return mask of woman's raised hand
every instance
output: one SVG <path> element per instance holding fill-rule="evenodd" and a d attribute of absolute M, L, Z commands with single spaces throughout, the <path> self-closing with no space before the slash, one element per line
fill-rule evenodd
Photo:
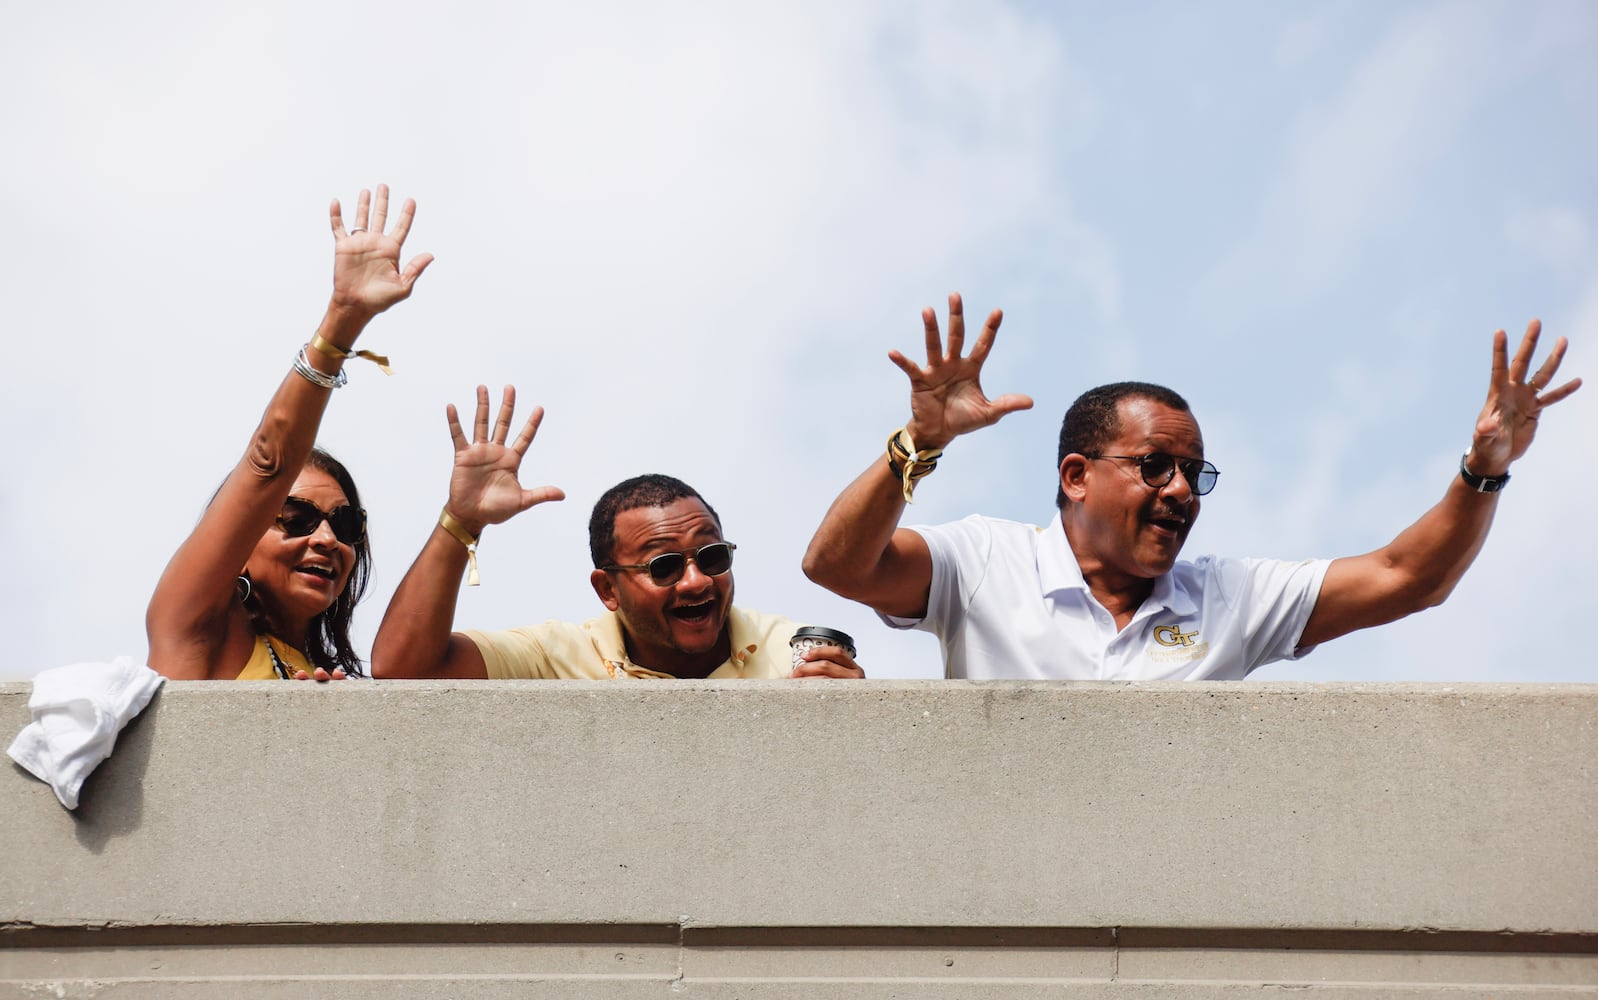
<path fill-rule="evenodd" d="M 413 285 L 434 258 L 430 253 L 417 254 L 401 271 L 399 265 L 400 255 L 415 213 L 415 200 L 407 199 L 400 208 L 391 229 L 386 231 L 389 193 L 387 186 L 380 183 L 377 187 L 375 202 L 367 189 L 360 192 L 352 226 L 347 231 L 340 202 L 334 198 L 330 208 L 331 227 L 335 238 L 334 286 L 330 310 L 352 318 L 361 324 L 410 295 Z"/>

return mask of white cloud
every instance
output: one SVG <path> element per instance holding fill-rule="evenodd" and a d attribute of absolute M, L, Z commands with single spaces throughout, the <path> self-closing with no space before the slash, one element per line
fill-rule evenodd
<path fill-rule="evenodd" d="M 0 538 L 16 567 L 0 584 L 13 643 L 5 674 L 143 649 L 142 609 L 158 572 L 232 461 L 327 296 L 326 201 L 383 179 L 421 205 L 410 248 L 439 255 L 413 298 L 376 321 L 367 340 L 396 359 L 395 379 L 358 365 L 330 407 L 321 439 L 355 469 L 371 511 L 379 574 L 357 631 L 368 642 L 389 593 L 438 515 L 449 465 L 444 403 L 469 404 L 474 384 L 511 382 L 550 413 L 527 461 L 526 479 L 562 485 L 573 498 L 488 530 L 482 551 L 484 587 L 463 594 L 458 622 L 489 627 L 594 613 L 585 560 L 587 506 L 604 487 L 638 471 L 672 471 L 706 491 L 739 543 L 740 601 L 853 631 L 872 676 L 936 675 L 936 643 L 883 630 L 869 613 L 803 582 L 798 557 L 827 504 L 904 418 L 904 380 L 884 354 L 920 345 L 918 309 L 960 289 L 974 315 L 1001 304 L 1007 317 L 986 385 L 1035 395 L 1039 407 L 954 446 L 907 521 L 940 521 L 975 511 L 1047 517 L 1054 429 L 1068 400 L 1090 383 L 1152 371 L 1193 380 L 1224 477 L 1194 544 L 1225 553 L 1322 554 L 1382 541 L 1441 492 L 1479 385 L 1456 377 L 1454 357 L 1481 358 L 1483 295 L 1457 269 L 1504 270 L 1500 248 L 1469 245 L 1417 260 L 1400 293 L 1360 299 L 1361 330 L 1326 328 L 1308 302 L 1395 233 L 1394 222 L 1455 171 L 1483 190 L 1501 181 L 1459 155 L 1459 138 L 1502 122 L 1480 115 L 1516 79 L 1529 105 L 1565 109 L 1589 91 L 1580 62 L 1536 57 L 1593 36 L 1582 8 L 1405 7 L 1361 54 L 1329 27 L 1260 18 L 1265 50 L 1218 32 L 1206 67 L 1349 68 L 1345 78 L 1260 102 L 1266 76 L 1169 81 L 1146 67 L 1142 33 L 1092 16 L 999 4 L 767 8 L 727 3 L 443 7 L 291 3 L 251 12 L 180 3 L 123 12 L 31 7 L 0 40 L 0 84 L 29 98 L 0 107 L 9 156 L 0 165 L 0 322 L 10 333 L 0 413 L 8 427 Z M 1483 559 L 1445 609 L 1318 652 L 1304 676 L 1436 669 L 1437 631 L 1542 606 L 1566 616 L 1593 592 L 1575 576 L 1529 577 L 1541 557 L 1591 561 L 1591 543 L 1564 533 L 1589 482 L 1560 453 L 1591 446 L 1591 388 L 1561 408 L 1516 481 Z M 1481 210 L 1535 272 L 1505 283 L 1506 311 L 1551 301 L 1541 251 L 1590 245 L 1591 184 L 1576 157 Z M 1238 235 L 1220 213 L 1194 212 L 1192 232 L 1168 225 L 1169 190 L 1248 208 Z M 1582 308 L 1543 317 L 1577 339 L 1568 367 L 1579 372 L 1598 313 L 1590 290 Z M 1252 313 L 1300 318 L 1247 351 L 1203 330 L 1249 327 Z M 1198 297 L 1177 264 L 1238 237 Z M 1238 159 L 1193 180 L 1206 141 L 1233 141 Z M 1262 193 L 1245 150 L 1278 149 Z M 1291 384 L 1292 406 L 1263 406 L 1250 392 Z M 1524 631 L 1504 627 L 1481 642 L 1498 651 Z M 1204 85 L 1214 118 L 1181 99 Z M 1592 272 L 1561 273 L 1566 295 Z"/>
<path fill-rule="evenodd" d="M 1593 256 L 1587 222 L 1579 209 L 1567 205 L 1515 212 L 1504 221 L 1505 236 L 1513 247 L 1533 257 L 1550 269 L 1563 275 L 1579 275 L 1593 268 Z"/>
<path fill-rule="evenodd" d="M 131 15 L 74 37 L 42 18 L 18 68 L 47 114 L 12 109 L 2 123 L 38 155 L 0 167 L 19 228 L 5 254 L 7 327 L 40 331 L 20 345 L 4 415 L 15 428 L 33 411 L 53 417 L 12 440 L 13 467 L 32 468 L 27 520 L 9 520 L 4 542 L 30 576 L 6 582 L 19 640 L 9 672 L 143 649 L 142 610 L 157 573 L 243 445 L 256 416 L 326 296 L 325 200 L 335 193 L 352 206 L 355 185 L 383 180 L 421 204 L 409 248 L 439 256 L 412 298 L 375 322 L 367 338 L 396 359 L 394 380 L 360 366 L 330 407 L 321 439 L 354 469 L 372 513 L 378 575 L 356 626 L 366 638 L 442 502 L 449 458 L 443 404 L 469 405 L 476 382 L 519 384 L 523 408 L 542 402 L 550 414 L 526 464 L 528 480 L 561 484 L 573 498 L 488 531 L 482 552 L 485 587 L 462 596 L 459 622 L 490 626 L 595 613 L 586 567 L 586 508 L 605 486 L 640 471 L 672 471 L 706 491 L 740 542 L 740 597 L 754 606 L 854 626 L 875 675 L 937 672 L 927 639 L 887 636 L 862 611 L 812 587 L 797 574 L 799 555 L 827 499 L 792 474 L 816 466 L 840 475 L 857 461 L 837 440 L 886 436 L 805 375 L 880 365 L 888 347 L 915 345 L 915 307 L 942 294 L 941 273 L 963 272 L 1020 229 L 1069 232 L 1065 246 L 1027 255 L 1030 264 L 1113 308 L 1116 273 L 1104 239 L 1070 215 L 1071 193 L 1058 174 L 1059 143 L 1080 144 L 1093 127 L 1093 96 L 1072 76 L 1057 38 L 1000 3 L 915 15 L 887 8 L 818 12 L 718 4 L 667 11 L 650 5 L 373 17 L 379 8 L 282 8 L 269 15 L 206 13 L 143 45 L 143 21 Z M 66 345 L 78 361 L 65 388 L 45 396 L 37 374 L 60 367 Z M 891 370 L 882 409 L 897 411 L 903 387 Z M 889 331 L 861 351 L 861 330 Z"/>

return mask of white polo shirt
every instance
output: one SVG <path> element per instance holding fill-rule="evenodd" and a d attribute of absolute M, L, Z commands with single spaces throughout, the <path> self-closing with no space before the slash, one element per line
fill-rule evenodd
<path fill-rule="evenodd" d="M 932 577 L 927 616 L 919 620 L 881 616 L 892 627 L 922 629 L 940 636 L 947 677 L 977 679 L 1062 679 L 1093 680 L 1240 679 L 1260 665 L 1309 653 L 1295 648 L 1316 602 L 1329 560 L 1284 561 L 1206 557 L 1182 563 L 1155 580 L 1153 592 L 1119 633 L 1110 614 L 1090 593 L 1057 516 L 1044 528 L 977 515 L 950 524 L 912 528 L 925 538 L 932 554 Z"/>

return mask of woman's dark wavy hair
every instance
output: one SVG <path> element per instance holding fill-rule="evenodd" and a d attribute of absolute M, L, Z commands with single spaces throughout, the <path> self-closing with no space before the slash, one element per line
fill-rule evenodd
<path fill-rule="evenodd" d="M 371 574 L 372 559 L 369 536 L 365 533 L 354 546 L 355 563 L 346 585 L 330 607 L 312 619 L 306 635 L 298 638 L 297 644 L 312 665 L 330 671 L 340 667 L 349 675 L 364 676 L 362 662 L 354 650 L 349 633 L 354 608 L 364 596 Z M 354 480 L 344 465 L 323 449 L 315 446 L 306 461 L 305 467 L 317 469 L 331 476 L 343 491 L 349 505 L 364 510 Z M 264 611 L 253 592 L 243 601 L 258 634 L 266 634 L 269 630 Z"/>
<path fill-rule="evenodd" d="M 355 563 L 346 585 L 330 607 L 312 620 L 302 648 L 312 664 L 330 671 L 340 666 L 349 675 L 364 676 L 362 662 L 354 650 L 349 633 L 354 608 L 364 596 L 371 576 L 372 560 L 369 536 L 365 531 L 354 546 Z M 305 464 L 334 477 L 344 493 L 350 506 L 364 511 L 355 482 L 345 466 L 323 449 L 314 446 Z"/>

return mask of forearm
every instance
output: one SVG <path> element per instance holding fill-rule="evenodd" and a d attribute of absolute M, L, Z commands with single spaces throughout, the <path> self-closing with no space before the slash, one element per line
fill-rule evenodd
<path fill-rule="evenodd" d="M 803 571 L 814 582 L 846 597 L 854 597 L 853 589 L 876 572 L 886 553 L 905 506 L 900 483 L 893 476 L 880 456 L 835 499 L 809 544 L 803 563 Z"/>
<path fill-rule="evenodd" d="M 1317 602 L 1298 644 L 1312 646 L 1357 630 L 1386 624 L 1442 602 L 1449 596 L 1484 544 L 1498 502 L 1496 494 L 1480 494 L 1466 486 L 1456 474 L 1442 499 L 1385 546 L 1365 555 L 1334 560 L 1326 572 Z"/>
<path fill-rule="evenodd" d="M 373 644 L 372 658 L 373 676 L 379 678 L 423 678 L 448 676 L 451 658 L 453 618 L 463 573 L 468 561 L 467 548 L 440 525 L 435 526 L 424 547 L 393 595 Z"/>
<path fill-rule="evenodd" d="M 1456 474 L 1441 500 L 1395 538 L 1384 550 L 1389 564 L 1402 583 L 1397 601 L 1405 614 L 1440 603 L 1450 594 L 1483 546 L 1498 505 L 1498 494 L 1482 494 L 1470 489 Z"/>
<path fill-rule="evenodd" d="M 812 581 L 844 597 L 856 600 L 884 613 L 914 618 L 924 613 L 931 576 L 931 561 L 920 535 L 897 527 L 905 506 L 902 481 L 891 472 L 884 458 L 878 458 L 834 500 L 805 553 L 803 571 Z"/>
<path fill-rule="evenodd" d="M 153 643 L 173 638 L 186 643 L 214 624 L 216 616 L 228 607 L 239 570 L 280 510 L 311 451 L 332 389 L 316 384 L 291 367 L 270 399 L 240 458 L 191 534 L 173 555 L 156 588 L 147 611 L 147 628 Z M 306 349 L 307 364 L 328 377 L 338 372 L 339 360 Z M 335 331 L 350 341 L 359 331 L 346 326 Z M 324 318 L 323 327 L 334 333 L 334 325 Z"/>

